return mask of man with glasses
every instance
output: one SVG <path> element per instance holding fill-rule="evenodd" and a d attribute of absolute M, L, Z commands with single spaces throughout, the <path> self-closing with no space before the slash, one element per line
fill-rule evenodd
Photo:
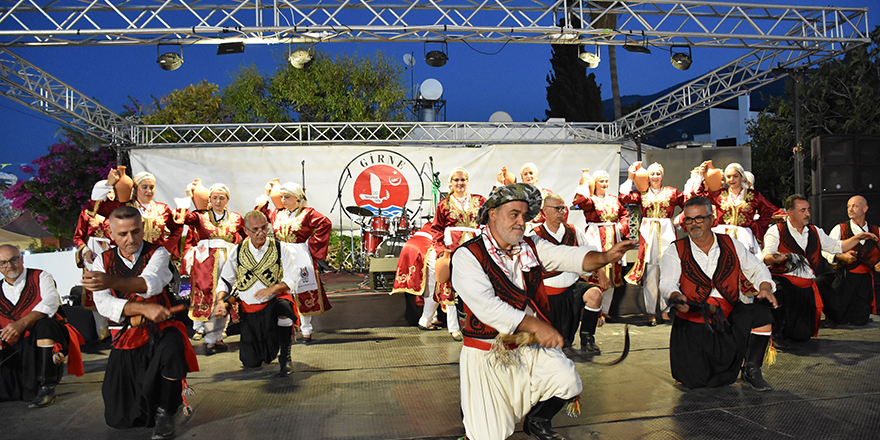
<path fill-rule="evenodd" d="M 15 400 L 31 400 L 29 408 L 43 408 L 53 403 L 56 398 L 55 389 L 63 375 L 63 364 L 65 356 L 70 355 L 67 371 L 78 376 L 84 374 L 79 348 L 83 338 L 57 314 L 60 304 L 60 299 L 53 277 L 47 272 L 36 269 L 25 269 L 19 249 L 11 245 L 0 245 L 0 272 L 4 277 L 0 299 L 0 401 Z"/>
<path fill-rule="evenodd" d="M 543 280 L 549 304 L 550 322 L 564 338 L 563 349 L 571 348 L 580 321 L 581 351 L 591 355 L 597 355 L 601 353 L 594 336 L 601 310 L 602 290 L 607 288 L 608 280 L 603 271 L 598 271 L 600 278 L 600 286 L 589 284 L 576 273 L 544 270 Z M 579 246 L 586 246 L 591 250 L 598 250 L 588 245 L 582 232 L 564 221 L 568 210 L 563 198 L 557 194 L 551 194 L 544 198 L 542 210 L 545 222 L 534 229 L 532 233 L 556 245 Z"/>
<path fill-rule="evenodd" d="M 297 285 L 297 271 L 287 246 L 274 238 L 267 237 L 270 226 L 267 217 L 262 212 L 254 210 L 244 214 L 244 226 L 248 238 L 239 243 L 230 253 L 221 273 L 222 282 L 218 288 L 218 304 L 215 312 L 216 316 L 224 316 L 227 308 L 226 301 L 235 286 L 237 293 L 237 301 L 240 306 L 241 332 L 239 357 L 245 367 L 254 368 L 271 363 L 279 352 L 279 377 L 288 376 L 291 372 L 290 344 L 295 315 L 293 309 L 293 298 L 290 292 Z"/>
<path fill-rule="evenodd" d="M 768 391 L 773 389 L 763 378 L 761 368 L 772 330 L 773 318 L 771 309 L 778 306 L 773 291 L 774 285 L 769 272 L 762 262 L 737 241 L 726 235 L 713 233 L 713 206 L 706 197 L 693 197 L 684 204 L 683 220 L 688 236 L 673 242 L 662 254 L 660 288 L 665 299 L 677 309 L 677 318 L 673 323 L 670 339 L 670 364 L 673 377 L 687 388 L 724 386 L 733 383 L 741 371 L 742 379 L 758 391 Z M 742 300 L 744 295 L 754 295 L 754 286 L 758 286 L 757 301 L 749 303 Z"/>

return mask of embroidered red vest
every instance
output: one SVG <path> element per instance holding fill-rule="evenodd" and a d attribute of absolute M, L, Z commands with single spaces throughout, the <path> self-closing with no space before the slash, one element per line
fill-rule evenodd
<path fill-rule="evenodd" d="M 146 267 L 151 257 L 160 246 L 144 242 L 142 250 L 132 269 L 127 267 L 115 247 L 109 251 L 102 253 L 105 273 L 119 277 L 130 278 L 139 276 Z M 113 338 L 112 347 L 118 349 L 131 349 L 140 347 L 147 343 L 150 337 L 148 325 L 125 329 L 122 333 Z M 113 296 L 135 302 L 143 302 L 156 303 L 166 307 L 172 307 L 167 292 L 164 288 L 160 294 L 145 298 L 134 293 L 124 293 L 111 289 L 110 291 Z M 170 320 L 160 323 L 160 327 L 170 325 Z"/>
<path fill-rule="evenodd" d="M 578 246 L 576 232 L 574 227 L 566 223 L 562 223 L 561 226 L 563 226 L 565 230 L 561 241 L 557 241 L 547 230 L 544 224 L 539 225 L 534 231 L 536 235 L 556 245 Z M 563 272 L 557 271 L 548 272 L 542 270 L 542 277 L 545 279 L 557 276 Z"/>
<path fill-rule="evenodd" d="M 783 253 L 794 253 L 805 257 L 814 273 L 814 274 L 819 272 L 821 258 L 821 248 L 819 241 L 818 234 L 814 225 L 807 225 L 808 231 L 808 241 L 806 250 L 802 249 L 788 230 L 787 222 L 782 222 L 775 225 L 778 229 L 780 238 L 778 252 Z M 785 273 L 784 266 L 780 267 L 775 265 L 771 268 L 771 272 L 778 273 Z"/>
<path fill-rule="evenodd" d="M 711 280 L 700 267 L 693 256 L 689 238 L 685 237 L 674 242 L 681 262 L 680 290 L 691 301 L 700 303 L 711 301 L 722 308 L 723 313 L 728 316 L 734 305 L 739 299 L 740 283 L 743 278 L 740 268 L 740 264 L 733 241 L 729 236 L 722 234 L 714 234 L 719 246 L 719 255 L 715 271 Z M 691 311 L 687 313 L 678 312 L 679 316 L 694 322 L 704 322 L 699 311 Z M 718 290 L 725 301 L 709 297 L 713 288 Z"/>
<path fill-rule="evenodd" d="M 850 265 L 845 265 L 847 270 L 852 270 L 862 264 L 869 266 L 868 269 L 873 270 L 873 265 L 877 262 L 880 257 L 880 250 L 877 243 L 872 240 L 867 240 L 865 244 L 858 243 L 854 248 L 860 260 Z M 854 236 L 850 226 L 850 222 L 840 223 L 840 239 L 845 240 Z M 880 236 L 880 228 L 876 225 L 868 225 L 868 231 Z"/>
<path fill-rule="evenodd" d="M 523 273 L 525 290 L 521 289 L 508 279 L 505 273 L 494 261 L 489 254 L 481 236 L 477 236 L 458 248 L 468 248 L 475 257 L 489 278 L 495 290 L 496 295 L 504 302 L 519 310 L 524 310 L 528 306 L 535 310 L 538 318 L 549 323 L 548 316 L 549 307 L 544 287 L 541 267 Z M 470 309 L 460 296 L 456 295 L 457 308 L 462 332 L 464 336 L 481 339 L 490 339 L 500 334 L 497 330 L 483 323 Z M 537 256 L 537 252 L 533 242 L 528 236 L 523 239 Z M 450 272 L 453 272 L 450 263 Z"/>
<path fill-rule="evenodd" d="M 30 313 L 36 305 L 40 303 L 42 299 L 40 291 L 40 286 L 39 277 L 43 270 L 35 269 L 26 269 L 25 280 L 25 284 L 17 304 L 12 304 L 4 295 L 0 294 L 0 327 L 4 327 L 20 319 Z M 0 280 L 3 283 L 5 288 L 5 281 Z"/>

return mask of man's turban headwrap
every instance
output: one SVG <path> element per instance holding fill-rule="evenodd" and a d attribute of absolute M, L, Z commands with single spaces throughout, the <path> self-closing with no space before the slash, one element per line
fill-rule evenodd
<path fill-rule="evenodd" d="M 539 213 L 542 205 L 541 191 L 533 185 L 524 183 L 514 183 L 509 185 L 496 187 L 489 195 L 487 200 L 480 209 L 479 216 L 479 224 L 486 224 L 488 221 L 488 213 L 490 209 L 497 208 L 504 204 L 514 201 L 522 201 L 527 203 L 528 209 L 523 218 L 532 219 Z"/>

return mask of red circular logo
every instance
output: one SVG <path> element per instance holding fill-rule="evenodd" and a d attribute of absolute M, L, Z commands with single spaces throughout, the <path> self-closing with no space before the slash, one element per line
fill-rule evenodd
<path fill-rule="evenodd" d="M 402 172 L 394 167 L 383 164 L 376 164 L 363 169 L 355 180 L 353 187 L 353 199 L 357 205 L 378 214 L 381 208 L 381 215 L 385 217 L 400 216 L 409 196 L 409 185 Z"/>

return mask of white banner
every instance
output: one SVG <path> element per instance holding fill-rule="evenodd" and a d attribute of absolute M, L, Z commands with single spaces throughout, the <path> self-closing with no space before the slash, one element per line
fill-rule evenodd
<path fill-rule="evenodd" d="M 414 147 L 397 147 L 377 148 L 358 146 L 223 147 L 211 148 L 139 149 L 131 150 L 132 172 L 149 171 L 158 177 L 155 200 L 173 205 L 173 197 L 184 197 L 186 185 L 199 177 L 206 187 L 218 182 L 228 185 L 231 192 L 230 209 L 243 214 L 253 208 L 255 198 L 264 193 L 264 185 L 274 178 L 303 184 L 303 167 L 308 204 L 331 219 L 335 228 L 360 229 L 352 220 L 370 221 L 344 211 L 345 207 L 360 207 L 388 218 L 398 214 L 405 208 L 415 227 L 420 227 L 433 212 L 431 172 L 439 173 L 440 191 L 447 192 L 450 172 L 457 167 L 465 167 L 470 174 L 469 192 L 487 196 L 493 187 L 501 167 L 505 166 L 521 181 L 519 175 L 522 164 L 533 162 L 538 168 L 538 185 L 562 195 L 569 203 L 572 199 L 583 169 L 606 170 L 613 177 L 619 169 L 619 145 L 595 144 L 570 144 L 542 145 L 494 145 L 470 148 Z M 582 215 L 574 212 L 569 221 L 585 227 Z M 609 191 L 617 192 L 618 180 L 612 178 Z"/>

